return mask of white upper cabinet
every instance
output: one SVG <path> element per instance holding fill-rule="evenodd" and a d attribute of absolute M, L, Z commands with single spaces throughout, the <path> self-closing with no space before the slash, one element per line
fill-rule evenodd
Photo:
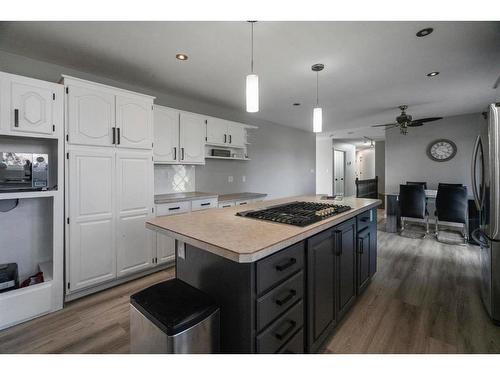
<path fill-rule="evenodd" d="M 205 164 L 205 118 L 202 116 L 194 114 L 181 112 L 180 117 L 180 134 L 179 138 L 180 154 L 180 162 L 188 164 Z"/>
<path fill-rule="evenodd" d="M 228 142 L 229 146 L 233 147 L 237 147 L 241 148 L 245 147 L 246 139 L 246 130 L 244 126 L 240 124 L 236 123 L 233 123 L 229 122 L 228 125 Z"/>
<path fill-rule="evenodd" d="M 63 80 L 66 87 L 67 99 L 67 125 L 68 143 L 78 145 L 101 146 L 143 149 L 153 149 L 153 119 L 152 115 L 153 97 L 148 96 L 71 77 L 64 76 Z"/>
<path fill-rule="evenodd" d="M 113 138 L 112 133 L 115 126 L 115 95 L 109 92 L 97 90 L 83 86 L 71 85 L 67 85 L 67 123 L 68 141 L 72 144 L 100 146 L 113 146 Z"/>
<path fill-rule="evenodd" d="M 214 118 L 208 118 L 206 126 L 206 139 L 207 143 L 211 143 L 215 144 L 226 145 L 228 141 L 228 133 L 227 135 L 228 127 L 228 121 L 222 119 Z"/>
<path fill-rule="evenodd" d="M 154 161 L 158 163 L 174 163 L 178 161 L 179 147 L 179 124 L 180 112 L 172 109 L 154 105 Z"/>
<path fill-rule="evenodd" d="M 118 95 L 116 98 L 116 122 L 119 133 L 118 144 L 119 147 L 129 148 L 150 149 L 153 147 L 152 142 L 152 126 L 153 122 L 152 113 L 152 101 L 139 98 Z"/>
<path fill-rule="evenodd" d="M 61 111 L 63 100 L 63 86 L 58 84 L 1 72 L 0 73 L 0 123 L 0 134 L 20 135 L 24 136 L 45 137 L 58 137 L 63 127 L 63 116 Z"/>

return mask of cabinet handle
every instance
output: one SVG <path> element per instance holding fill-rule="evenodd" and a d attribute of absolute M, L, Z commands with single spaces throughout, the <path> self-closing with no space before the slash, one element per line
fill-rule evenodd
<path fill-rule="evenodd" d="M 342 232 L 340 231 L 335 231 L 336 241 L 337 251 L 336 255 L 339 256 L 341 256 L 343 252 L 342 251 L 342 235 L 341 237 Z"/>
<path fill-rule="evenodd" d="M 358 238 L 358 252 L 359 254 L 363 254 L 364 251 L 363 246 L 363 242 L 364 242 L 362 238 Z"/>
<path fill-rule="evenodd" d="M 277 332 L 276 331 L 275 336 L 278 340 L 282 340 L 290 334 L 296 326 L 297 324 L 296 322 L 292 320 L 289 320 L 285 322 L 288 326 L 283 332 Z"/>
<path fill-rule="evenodd" d="M 177 160 L 177 148 L 175 147 L 173 147 L 174 154 L 174 158 L 172 159 Z"/>
<path fill-rule="evenodd" d="M 281 306 L 288 302 L 289 301 L 294 297 L 296 296 L 297 292 L 294 290 L 290 290 L 286 297 L 282 298 L 283 299 L 278 299 L 275 301 L 277 305 Z"/>
<path fill-rule="evenodd" d="M 224 143 L 228 142 L 227 141 L 227 136 L 228 135 L 224 134 Z"/>
<path fill-rule="evenodd" d="M 18 109 L 14 109 L 14 125 L 15 127 L 19 127 L 19 111 Z"/>
<path fill-rule="evenodd" d="M 275 267 L 277 271 L 281 271 L 285 270 L 290 267 L 297 263 L 297 262 L 296 258 L 290 258 L 287 262 L 281 265 L 278 265 Z"/>
<path fill-rule="evenodd" d="M 173 207 L 169 208 L 169 211 L 176 210 L 180 209 L 179 205 L 178 207 Z"/>
<path fill-rule="evenodd" d="M 112 130 L 112 144 L 116 144 L 116 127 L 113 127 Z"/>
<path fill-rule="evenodd" d="M 201 203 L 201 206 L 209 206 L 210 204 L 210 202 L 206 202 L 208 203 Z"/>
<path fill-rule="evenodd" d="M 181 160 L 184 160 L 184 149 L 182 146 L 181 151 Z"/>
<path fill-rule="evenodd" d="M 117 128 L 117 144 L 119 145 L 121 142 L 120 128 Z"/>
<path fill-rule="evenodd" d="M 245 205 L 249 202 L 240 202 L 239 205 Z"/>
<path fill-rule="evenodd" d="M 232 135 L 229 135 L 229 142 L 231 145 L 232 141 Z"/>

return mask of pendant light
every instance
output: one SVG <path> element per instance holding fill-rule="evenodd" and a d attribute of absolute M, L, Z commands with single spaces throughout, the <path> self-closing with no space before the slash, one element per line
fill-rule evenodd
<path fill-rule="evenodd" d="M 259 82 L 258 75 L 254 73 L 254 61 L 253 57 L 254 33 L 254 23 L 257 21 L 248 21 L 251 25 L 251 73 L 246 76 L 246 111 L 250 113 L 254 113 L 259 111 Z"/>
<path fill-rule="evenodd" d="M 316 104 L 314 108 L 313 109 L 313 132 L 318 133 L 322 132 L 322 109 L 319 105 L 319 72 L 323 70 L 325 65 L 321 64 L 315 64 L 312 66 L 312 70 L 317 73 L 317 81 L 316 100 Z"/>

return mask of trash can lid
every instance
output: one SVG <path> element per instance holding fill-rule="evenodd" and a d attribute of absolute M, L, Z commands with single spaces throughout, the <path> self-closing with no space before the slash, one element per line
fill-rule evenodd
<path fill-rule="evenodd" d="M 197 324 L 215 312 L 218 308 L 213 299 L 203 292 L 178 279 L 173 279 L 156 284 L 132 295 L 130 299 L 131 304 L 136 308 L 150 320 L 159 328 L 169 336 L 175 335 Z"/>

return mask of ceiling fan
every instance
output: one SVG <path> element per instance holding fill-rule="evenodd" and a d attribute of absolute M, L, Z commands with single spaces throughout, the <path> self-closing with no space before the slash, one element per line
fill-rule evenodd
<path fill-rule="evenodd" d="M 396 122 L 387 124 L 377 125 L 372 125 L 372 127 L 386 127 L 386 130 L 399 126 L 401 134 L 406 135 L 409 127 L 416 127 L 421 126 L 425 123 L 435 121 L 442 119 L 442 117 L 432 117 L 413 120 L 411 115 L 405 114 L 408 107 L 407 105 L 402 105 L 398 107 L 401 111 L 401 114 L 396 118 Z"/>

